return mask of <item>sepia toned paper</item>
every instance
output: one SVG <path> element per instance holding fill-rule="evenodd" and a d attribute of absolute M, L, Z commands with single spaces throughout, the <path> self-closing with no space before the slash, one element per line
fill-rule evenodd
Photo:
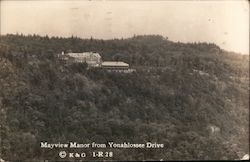
<path fill-rule="evenodd" d="M 221 160 L 249 160 L 249 2 L 244 0 L 223 0 L 189 1 L 175 0 L 90 0 L 44 0 L 1 0 L 0 5 L 0 135 L 0 161 L 138 161 Z"/>

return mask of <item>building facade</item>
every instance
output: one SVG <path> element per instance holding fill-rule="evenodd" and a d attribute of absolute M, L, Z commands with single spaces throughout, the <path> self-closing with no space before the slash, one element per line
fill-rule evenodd
<path fill-rule="evenodd" d="M 117 72 L 128 73 L 135 72 L 135 69 L 131 69 L 129 68 L 129 64 L 125 63 L 126 62 L 116 61 L 104 61 L 103 63 L 102 61 L 101 67 L 106 70 L 110 72 Z"/>
<path fill-rule="evenodd" d="M 77 63 L 82 63 L 86 62 L 88 65 L 89 66 L 93 67 L 97 67 L 101 66 L 101 57 L 99 53 L 93 52 L 84 52 L 80 53 L 68 53 L 64 54 L 64 53 L 61 54 L 62 59 L 68 62 Z"/>
<path fill-rule="evenodd" d="M 129 64 L 119 61 L 106 61 L 102 62 L 101 66 L 103 67 L 101 68 L 108 69 L 112 70 L 115 69 L 120 70 L 118 69 L 123 70 L 125 70 L 129 68 Z"/>
<path fill-rule="evenodd" d="M 89 67 L 98 67 L 106 70 L 110 72 L 119 72 L 130 73 L 135 71 L 135 69 L 130 69 L 128 64 L 124 62 L 118 61 L 102 61 L 102 59 L 99 53 L 94 52 L 90 52 L 74 53 L 70 52 L 65 54 L 64 53 L 63 51 L 62 54 L 59 54 L 59 58 L 65 62 L 68 63 L 87 63 Z"/>

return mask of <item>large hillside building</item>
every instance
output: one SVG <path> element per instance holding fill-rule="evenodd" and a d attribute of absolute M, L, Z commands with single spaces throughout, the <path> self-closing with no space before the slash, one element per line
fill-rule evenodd
<path fill-rule="evenodd" d="M 89 66 L 94 67 L 99 67 L 101 64 L 101 57 L 99 53 L 93 52 L 84 52 L 80 53 L 65 53 L 67 54 L 62 53 L 62 59 L 68 62 L 78 63 L 82 63 L 86 62 Z"/>
<path fill-rule="evenodd" d="M 59 58 L 67 63 L 87 63 L 89 67 L 99 67 L 106 70 L 110 72 L 120 72 L 129 73 L 135 71 L 135 69 L 130 69 L 128 64 L 124 62 L 118 61 L 102 61 L 102 59 L 99 53 L 94 52 L 90 52 L 74 53 L 70 52 L 65 54 L 64 53 L 63 51 L 62 54 L 59 55 Z"/>

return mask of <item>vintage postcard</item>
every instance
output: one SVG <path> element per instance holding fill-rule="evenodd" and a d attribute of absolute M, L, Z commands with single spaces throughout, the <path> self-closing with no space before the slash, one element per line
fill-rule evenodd
<path fill-rule="evenodd" d="M 0 0 L 0 162 L 17 161 L 148 161 L 213 160 L 249 160 L 249 0 L 208 0 L 202 1 L 191 0 L 187 1 L 181 0 Z"/>

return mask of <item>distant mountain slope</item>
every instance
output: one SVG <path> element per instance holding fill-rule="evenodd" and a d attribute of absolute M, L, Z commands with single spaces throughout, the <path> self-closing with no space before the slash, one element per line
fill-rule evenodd
<path fill-rule="evenodd" d="M 137 36 L 127 39 L 103 40 L 72 38 L 41 37 L 36 35 L 31 36 L 15 35 L 5 35 L 0 38 L 0 86 L 1 158 L 5 160 L 33 160 L 46 159 L 60 160 L 58 156 L 58 150 L 45 150 L 40 148 L 40 141 L 47 141 L 51 143 L 75 141 L 80 142 L 95 142 L 104 143 L 111 141 L 118 143 L 128 142 L 133 143 L 155 142 L 165 144 L 164 150 L 151 150 L 143 149 L 131 150 L 121 149 L 113 150 L 115 155 L 114 160 L 148 160 L 152 159 L 179 160 L 189 160 L 239 159 L 249 151 L 249 57 L 220 49 L 217 45 L 205 43 L 176 43 L 158 35 L 142 36 Z M 104 60 L 117 60 L 126 62 L 138 71 L 130 74 L 110 73 L 97 69 L 87 70 L 85 64 L 64 65 L 57 60 L 57 54 L 68 50 L 75 52 L 92 51 L 100 52 Z"/>

